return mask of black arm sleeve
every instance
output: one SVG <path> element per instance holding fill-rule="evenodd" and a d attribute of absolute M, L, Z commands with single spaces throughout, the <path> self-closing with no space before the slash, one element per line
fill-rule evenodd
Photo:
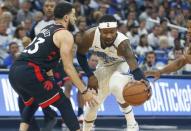
<path fill-rule="evenodd" d="M 86 55 L 82 54 L 81 54 L 77 52 L 77 59 L 80 65 L 88 77 L 93 76 L 91 75 L 95 75 L 94 74 L 89 67 L 87 60 L 87 59 Z"/>
<path fill-rule="evenodd" d="M 142 72 L 140 68 L 137 68 L 134 70 L 130 72 L 133 74 L 135 80 L 139 80 L 143 79 L 148 81 L 145 77 L 143 72 Z"/>

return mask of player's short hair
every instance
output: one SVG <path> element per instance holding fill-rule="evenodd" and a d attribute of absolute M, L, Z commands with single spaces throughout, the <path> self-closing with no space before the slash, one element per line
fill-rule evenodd
<path fill-rule="evenodd" d="M 63 17 L 71 12 L 73 7 L 72 4 L 71 4 L 67 2 L 60 2 L 62 3 L 58 3 L 55 8 L 54 11 L 54 15 L 55 19 L 62 19 Z"/>
<path fill-rule="evenodd" d="M 99 23 L 108 22 L 117 22 L 117 21 L 114 16 L 110 15 L 105 15 L 101 17 L 99 21 Z"/>

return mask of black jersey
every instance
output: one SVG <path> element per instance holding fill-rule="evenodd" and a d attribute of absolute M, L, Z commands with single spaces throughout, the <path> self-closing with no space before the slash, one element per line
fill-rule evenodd
<path fill-rule="evenodd" d="M 58 62 L 60 58 L 60 53 L 59 48 L 56 47 L 53 41 L 53 34 L 57 31 L 62 29 L 66 29 L 61 25 L 52 24 L 48 26 L 47 26 L 41 30 L 41 31 L 26 48 L 21 54 L 18 59 L 17 61 L 29 61 L 34 63 L 40 66 L 41 68 L 46 70 L 47 71 L 53 68 Z"/>

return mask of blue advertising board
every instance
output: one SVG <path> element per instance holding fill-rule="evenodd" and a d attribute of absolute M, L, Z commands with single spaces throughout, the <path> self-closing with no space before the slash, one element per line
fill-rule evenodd
<path fill-rule="evenodd" d="M 134 112 L 136 116 L 191 116 L 191 80 L 179 77 L 178 78 L 164 77 L 154 82 L 151 78 L 150 80 L 149 78 L 152 89 L 152 95 L 151 99 L 141 106 L 134 107 Z M 0 75 L 0 116 L 19 116 L 19 110 L 17 100 L 18 95 L 15 92 L 11 87 L 11 86 L 8 79 L 8 75 L 5 73 L 1 74 Z M 114 97 L 113 96 L 109 96 L 101 106 L 98 115 L 109 116 L 123 115 L 120 111 L 117 103 Z M 77 101 L 76 99 L 77 89 L 75 88 L 74 87 L 71 93 L 71 102 L 74 110 L 77 111 L 78 107 Z M 36 114 L 37 115 L 41 116 L 42 114 L 41 110 L 40 108 Z"/>

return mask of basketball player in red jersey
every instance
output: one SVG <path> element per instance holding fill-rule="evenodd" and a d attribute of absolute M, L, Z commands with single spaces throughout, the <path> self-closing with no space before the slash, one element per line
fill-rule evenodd
<path fill-rule="evenodd" d="M 60 111 L 61 115 L 69 129 L 72 131 L 80 130 L 79 124 L 76 116 L 73 110 L 69 99 L 64 95 L 62 90 L 47 74 L 48 71 L 52 69 L 58 62 L 60 58 L 62 59 L 65 71 L 72 81 L 83 95 L 83 99 L 88 102 L 89 105 L 92 106 L 96 105 L 96 101 L 92 92 L 93 91 L 88 90 L 79 77 L 73 65 L 73 59 L 72 50 L 74 42 L 72 34 L 67 30 L 74 25 L 76 17 L 75 16 L 75 10 L 70 3 L 58 3 L 54 9 L 55 23 L 45 27 L 33 40 L 29 45 L 19 56 L 11 68 L 9 74 L 9 79 L 11 84 L 13 88 L 22 98 L 26 106 L 23 111 L 21 115 L 22 119 L 20 126 L 20 131 L 27 131 L 29 126 L 30 121 L 39 106 L 45 108 L 52 104 L 55 107 Z"/>

